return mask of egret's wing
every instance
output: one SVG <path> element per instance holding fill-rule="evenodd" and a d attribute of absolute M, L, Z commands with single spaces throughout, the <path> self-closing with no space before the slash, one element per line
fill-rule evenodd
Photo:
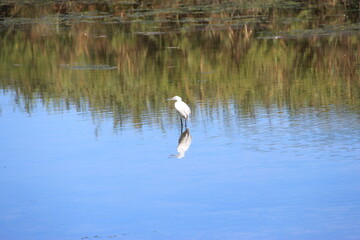
<path fill-rule="evenodd" d="M 175 103 L 175 107 L 179 114 L 184 118 L 188 118 L 191 112 L 191 111 L 187 104 L 181 101 L 180 103 L 179 101 Z"/>

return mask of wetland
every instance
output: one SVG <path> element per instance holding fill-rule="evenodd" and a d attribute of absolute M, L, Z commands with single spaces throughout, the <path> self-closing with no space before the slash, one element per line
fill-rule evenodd
<path fill-rule="evenodd" d="M 179 239 L 210 240 L 254 239 L 356 239 L 360 237 L 360 37 L 360 7 L 358 1 L 280 1 L 274 0 L 236 1 L 29 1 L 0 1 L 0 193 L 0 238 L 12 240 L 122 239 L 127 240 Z M 182 131 L 173 104 L 165 100 L 176 95 L 180 96 L 190 106 L 192 113 L 186 130 Z"/>

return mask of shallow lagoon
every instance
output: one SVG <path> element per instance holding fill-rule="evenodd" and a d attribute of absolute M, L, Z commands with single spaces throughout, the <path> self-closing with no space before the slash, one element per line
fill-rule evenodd
<path fill-rule="evenodd" d="M 38 6 L 40 17 L 26 24 L 5 18 L 1 33 L 2 40 L 0 81 L 2 92 L 0 99 L 1 160 L 0 165 L 0 213 L 0 239 L 268 239 L 357 239 L 360 234 L 360 184 L 360 135 L 358 54 L 358 32 L 352 28 L 358 13 L 345 8 L 326 6 L 321 24 L 326 20 L 336 27 L 310 31 L 303 27 L 313 17 L 300 6 L 292 5 L 291 11 L 274 6 L 261 6 L 250 11 L 263 11 L 266 25 L 259 26 L 255 17 L 220 18 L 215 25 L 203 21 L 218 17 L 215 4 L 209 14 L 203 6 L 201 16 L 194 15 L 186 4 L 179 9 L 187 13 L 173 26 L 175 20 L 159 21 L 164 16 L 177 16 L 175 11 L 136 11 L 124 3 L 123 10 L 129 17 L 120 24 L 107 15 L 90 7 L 80 14 L 70 8 L 68 15 L 56 15 L 48 12 L 46 6 Z M 189 125 L 191 140 L 183 157 L 179 159 L 177 149 L 181 133 L 178 119 L 171 103 L 164 100 L 179 94 L 194 110 Z M 268 9 L 276 10 L 276 18 L 266 15 Z M 219 14 L 236 12 L 232 5 Z M 54 16 L 63 19 L 59 25 L 54 23 Z M 345 21 L 339 13 L 346 13 L 350 17 Z M 15 14 L 22 14 L 20 6 Z M 147 15 L 159 17 L 150 20 Z M 199 19 L 200 24 L 189 19 Z"/>

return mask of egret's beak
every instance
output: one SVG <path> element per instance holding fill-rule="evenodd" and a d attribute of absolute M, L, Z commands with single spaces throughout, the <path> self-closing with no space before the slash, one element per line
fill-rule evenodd
<path fill-rule="evenodd" d="M 174 98 L 165 99 L 168 101 L 173 100 L 176 100 Z"/>

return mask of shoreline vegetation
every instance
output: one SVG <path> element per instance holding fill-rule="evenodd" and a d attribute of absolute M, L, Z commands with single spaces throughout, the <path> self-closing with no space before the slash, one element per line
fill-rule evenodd
<path fill-rule="evenodd" d="M 0 36 L 1 40 L 0 63 L 0 89 L 5 93 L 12 93 L 15 102 L 30 113 L 40 102 L 49 109 L 65 110 L 74 107 L 80 111 L 91 110 L 98 118 L 105 112 L 114 114 L 114 120 L 130 111 L 136 120 L 152 111 L 160 111 L 164 97 L 178 95 L 190 102 L 204 102 L 205 107 L 207 101 L 223 105 L 234 104 L 242 111 L 252 114 L 256 106 L 285 108 L 294 113 L 311 108 L 322 109 L 327 106 L 346 107 L 358 115 L 360 103 L 359 14 L 359 1 L 353 1 L 295 1 L 240 1 L 120 1 L 45 1 L 38 5 L 35 1 L 10 1 L 0 4 Z"/>

